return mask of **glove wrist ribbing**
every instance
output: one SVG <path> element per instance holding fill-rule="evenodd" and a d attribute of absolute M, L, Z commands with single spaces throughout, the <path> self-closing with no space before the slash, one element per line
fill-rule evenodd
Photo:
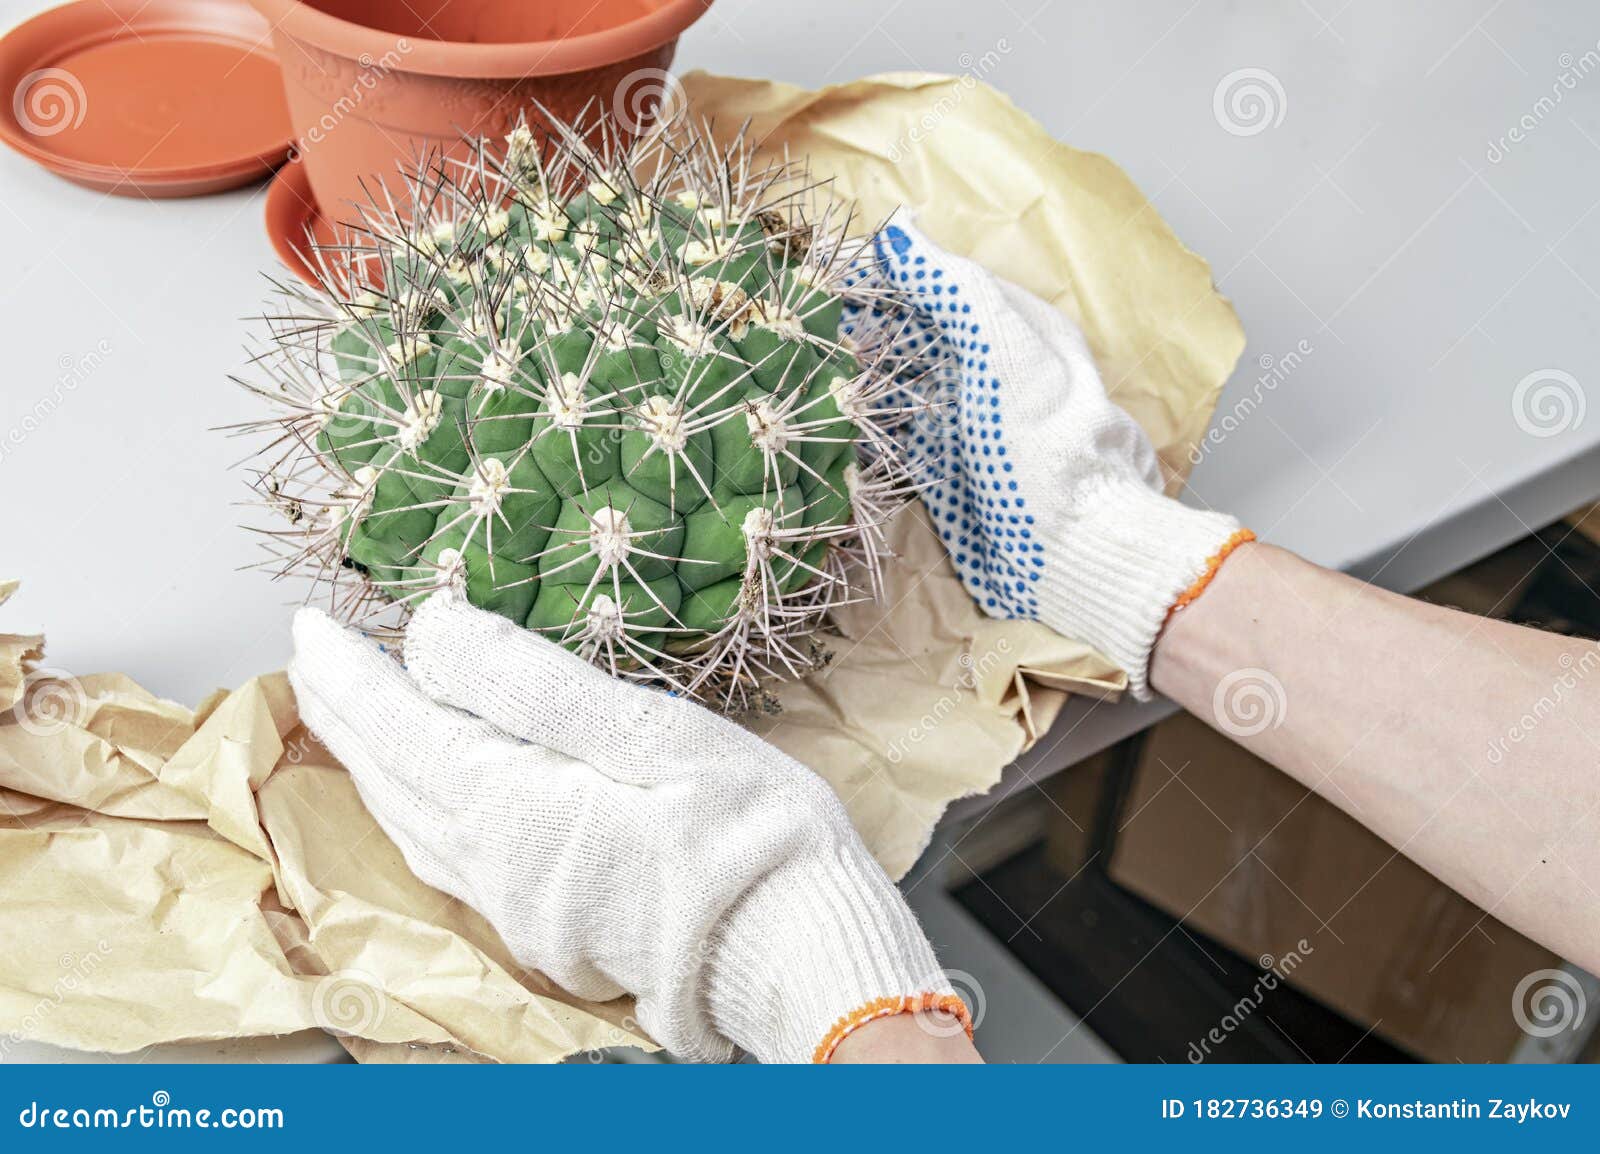
<path fill-rule="evenodd" d="M 965 1028 L 971 1019 L 938 963 L 912 912 L 882 870 L 858 842 L 851 841 L 783 865 L 752 888 L 728 914 L 711 944 L 706 991 L 709 1013 L 719 1032 L 764 1062 L 826 1062 L 843 1036 L 874 1018 L 925 1009 L 946 1009 Z"/>
<path fill-rule="evenodd" d="M 1196 594 L 1232 550 L 1254 536 L 1229 515 L 1189 508 L 1132 479 L 1107 479 L 1079 504 L 1082 512 L 1073 522 L 1042 525 L 1037 531 L 1046 548 L 1061 561 L 1038 585 L 1039 619 L 1058 632 L 1088 642 L 1128 673 L 1130 692 L 1139 700 L 1149 700 L 1148 672 L 1152 649 L 1169 614 L 1187 594 Z"/>

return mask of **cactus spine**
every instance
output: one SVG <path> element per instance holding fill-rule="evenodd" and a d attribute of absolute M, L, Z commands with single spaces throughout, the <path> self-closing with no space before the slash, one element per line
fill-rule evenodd
<path fill-rule="evenodd" d="M 256 490 L 291 523 L 267 533 L 276 570 L 316 576 L 343 617 L 373 629 L 399 626 L 407 609 L 446 586 L 624 676 L 653 680 L 731 708 L 746 706 L 767 678 L 801 675 L 818 659 L 808 638 L 831 607 L 877 591 L 885 520 L 913 487 L 891 432 L 922 404 L 895 343 L 903 310 L 892 292 L 857 270 L 866 240 L 852 237 L 851 218 L 794 164 L 758 165 L 742 135 L 726 148 L 682 118 L 638 141 L 623 142 L 604 120 L 542 138 L 521 125 L 502 142 L 480 141 L 471 163 L 421 162 L 412 174 L 409 200 L 367 206 L 361 227 L 315 250 L 319 287 L 280 285 L 282 304 L 267 316 L 266 383 L 247 385 L 274 402 L 275 416 L 248 427 L 273 433 L 257 469 Z"/>

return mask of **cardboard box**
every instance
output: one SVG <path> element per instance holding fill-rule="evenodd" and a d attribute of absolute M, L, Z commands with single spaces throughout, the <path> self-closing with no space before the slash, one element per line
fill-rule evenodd
<path fill-rule="evenodd" d="M 1125 807 L 1109 870 L 1112 879 L 1249 959 L 1301 954 L 1288 982 L 1420 1058 L 1435 1061 L 1505 1061 L 1524 1036 L 1512 1015 L 1513 992 L 1526 974 L 1559 965 L 1557 956 L 1506 927 L 1401 855 L 1329 803 L 1188 715 L 1181 715 L 1150 730 Z"/>
<path fill-rule="evenodd" d="M 1567 518 L 1567 522 L 1596 545 L 1600 545 L 1600 502 L 1576 511 Z"/>

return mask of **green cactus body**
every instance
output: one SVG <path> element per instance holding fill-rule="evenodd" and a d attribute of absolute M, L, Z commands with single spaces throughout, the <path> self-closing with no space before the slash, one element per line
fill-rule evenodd
<path fill-rule="evenodd" d="M 727 157 L 696 136 L 683 146 L 678 185 L 639 186 L 629 156 L 604 163 L 569 140 L 550 171 L 518 149 L 514 134 L 499 193 L 451 188 L 449 218 L 395 223 L 327 304 L 338 320 L 324 326 L 301 439 L 327 475 L 332 528 L 310 525 L 319 547 L 383 596 L 410 606 L 444 588 L 621 671 L 635 670 L 693 690 L 731 667 L 733 681 L 795 666 L 795 637 L 850 587 L 840 550 L 856 533 L 862 480 L 856 452 L 885 388 L 842 336 L 843 285 L 811 251 L 827 237 L 821 229 L 760 208 L 761 192 L 721 181 Z M 564 201 L 549 189 L 577 187 Z"/>

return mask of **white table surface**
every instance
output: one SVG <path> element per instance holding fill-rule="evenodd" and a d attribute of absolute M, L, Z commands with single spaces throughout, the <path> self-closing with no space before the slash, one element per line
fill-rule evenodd
<path fill-rule="evenodd" d="M 1253 394 L 1262 359 L 1311 350 L 1196 470 L 1190 499 L 1233 511 L 1270 541 L 1409 589 L 1500 546 L 1600 493 L 1600 26 L 1590 4 L 1358 0 L 1154 0 L 1092 3 L 820 0 L 801 6 L 722 0 L 682 42 L 676 66 L 779 78 L 811 86 L 893 69 L 975 70 L 1066 141 L 1117 158 L 1235 302 L 1251 340 L 1218 412 Z M 48 632 L 48 665 L 73 672 L 122 669 L 156 692 L 187 702 L 285 662 L 295 591 L 242 568 L 259 556 L 236 504 L 248 495 L 236 463 L 248 448 L 209 429 L 259 415 L 258 402 L 230 383 L 274 260 L 261 226 L 263 187 L 210 198 L 156 203 L 89 193 L 0 153 L 0 309 L 8 345 L 0 397 L 0 480 L 9 526 L 0 570 L 25 582 L 0 619 L 0 629 Z M 1160 714 L 1120 707 L 1075 708 L 1029 761 L 1033 774 L 1062 766 Z M 1568 416 L 1551 436 L 1530 434 L 1513 414 L 1518 382 L 1550 369 L 1567 374 Z M 1269 122 L 1248 135 L 1228 131 L 1216 108 L 1219 83 L 1242 69 L 1264 70 Z M 31 0 L 0 0 L 0 25 L 9 26 L 41 8 Z M 1494 161 L 1486 154 L 1521 121 L 1531 126 Z"/>

